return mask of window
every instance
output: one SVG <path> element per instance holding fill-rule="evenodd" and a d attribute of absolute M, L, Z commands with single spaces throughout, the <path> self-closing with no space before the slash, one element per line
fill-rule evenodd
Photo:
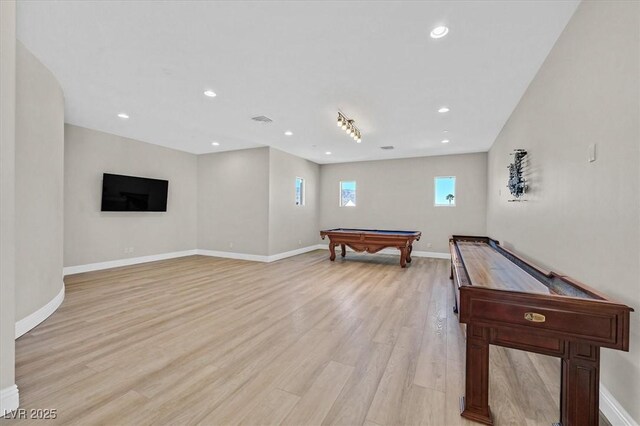
<path fill-rule="evenodd" d="M 340 181 L 340 207 L 352 207 L 356 206 L 356 181 Z"/>
<path fill-rule="evenodd" d="M 295 184 L 295 204 L 298 206 L 304 206 L 305 202 L 305 186 L 304 179 L 302 178 L 296 177 Z"/>
<path fill-rule="evenodd" d="M 446 176 L 444 177 L 435 177 L 435 206 L 455 206 L 455 176 Z"/>

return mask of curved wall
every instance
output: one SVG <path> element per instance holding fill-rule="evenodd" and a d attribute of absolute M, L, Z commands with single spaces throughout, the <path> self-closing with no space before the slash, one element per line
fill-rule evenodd
<path fill-rule="evenodd" d="M 15 318 L 18 325 L 22 324 L 21 331 L 27 331 L 55 310 L 61 301 L 63 258 L 64 99 L 62 90 L 52 73 L 37 60 L 19 41 L 16 46 L 16 143 L 15 150 L 16 278 L 15 295 L 16 301 Z"/>

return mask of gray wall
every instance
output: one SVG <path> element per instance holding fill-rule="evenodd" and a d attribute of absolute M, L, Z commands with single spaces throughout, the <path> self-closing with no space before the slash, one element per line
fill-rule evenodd
<path fill-rule="evenodd" d="M 318 164 L 278 150 L 270 147 L 269 170 L 269 254 L 272 255 L 310 246 L 317 244 L 319 225 L 319 174 L 320 168 Z M 295 206 L 295 182 L 297 176 L 305 180 L 305 206 Z"/>
<path fill-rule="evenodd" d="M 196 245 L 197 219 L 197 159 L 195 155 L 72 125 L 65 125 L 65 143 L 64 266 L 71 266 L 194 249 Z M 165 179 L 169 180 L 167 212 L 101 212 L 102 172 Z M 124 253 L 125 248 L 134 248 L 133 253 Z"/>
<path fill-rule="evenodd" d="M 65 267 L 197 248 L 201 249 L 260 255 L 275 254 L 315 244 L 317 240 L 319 165 L 270 148 L 262 148 L 234 151 L 196 156 L 101 132 L 66 124 L 65 179 Z M 167 213 L 100 213 L 101 177 L 104 172 L 169 179 L 169 204 Z M 307 178 L 307 205 L 299 208 L 294 205 L 294 180 L 297 175 Z M 134 247 L 134 253 L 123 253 L 126 247 Z"/>
<path fill-rule="evenodd" d="M 414 250 L 448 253 L 448 237 L 453 234 L 484 235 L 486 230 L 486 177 L 487 153 L 472 154 L 424 157 L 405 159 L 334 164 L 321 166 L 320 227 L 324 229 L 339 227 L 350 227 L 422 231 L 422 239 L 414 245 Z M 456 207 L 434 207 L 434 180 L 435 176 L 456 176 Z M 339 184 L 340 180 L 353 180 L 357 182 L 356 207 L 339 207 Z"/>
<path fill-rule="evenodd" d="M 15 202 L 16 222 L 16 320 L 20 320 L 35 312 L 54 298 L 62 290 L 63 244 L 63 191 L 64 159 L 64 99 L 61 87 L 51 72 L 40 63 L 22 44 L 18 42 L 16 64 L 17 68 L 16 89 L 16 148 L 15 152 L 16 190 Z"/>
<path fill-rule="evenodd" d="M 269 148 L 261 148 L 200 155 L 197 160 L 198 178 L 198 197 L 197 201 L 198 221 L 198 233 L 197 248 L 202 249 L 260 255 L 268 255 L 269 215 Z"/>
<path fill-rule="evenodd" d="M 0 1 L 0 161 L 0 318 L 0 391 L 15 384 L 15 198 L 15 105 L 16 75 L 15 0 Z M 3 410 L 7 408 L 16 408 L 1 406 Z"/>
<path fill-rule="evenodd" d="M 487 227 L 489 234 L 547 268 L 569 275 L 640 311 L 640 193 L 640 112 L 639 108 L 640 42 L 640 2 L 582 2 L 489 152 L 489 174 Z M 602 351 L 601 380 L 636 420 L 640 422 L 640 315 L 636 312 L 631 315 L 631 349 L 629 353 L 607 350 Z M 526 148 L 530 153 L 527 176 L 530 180 L 531 190 L 525 203 L 510 203 L 506 186 L 509 154 L 514 148 Z M 588 144 L 597 144 L 597 160 L 591 164 L 587 160 Z M 603 32 L 594 29 L 607 27 Z"/>

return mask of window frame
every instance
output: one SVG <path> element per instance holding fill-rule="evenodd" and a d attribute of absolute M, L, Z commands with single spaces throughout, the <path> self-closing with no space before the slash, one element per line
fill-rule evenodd
<path fill-rule="evenodd" d="M 297 176 L 296 177 L 294 183 L 294 203 L 296 207 L 304 207 L 306 203 L 306 182 L 304 178 Z M 301 182 L 301 202 L 299 205 L 297 202 L 297 188 L 298 180 L 302 181 Z"/>
<path fill-rule="evenodd" d="M 339 194 L 338 192 L 339 198 L 339 207 L 349 207 L 349 208 L 353 207 L 357 207 L 357 181 L 355 180 L 340 180 L 339 183 Z M 356 195 L 355 197 L 355 201 L 354 205 L 350 206 L 351 205 L 343 205 L 342 200 L 342 187 L 343 183 L 350 183 L 353 182 L 354 184 L 354 191 Z"/>
<path fill-rule="evenodd" d="M 456 183 L 457 179 L 455 175 L 446 175 L 442 176 L 434 176 L 434 207 L 456 207 L 456 203 L 457 197 L 456 192 Z M 454 195 L 453 203 L 442 204 L 438 204 L 437 199 L 437 191 L 438 179 L 454 179 L 453 188 L 453 197 Z"/>

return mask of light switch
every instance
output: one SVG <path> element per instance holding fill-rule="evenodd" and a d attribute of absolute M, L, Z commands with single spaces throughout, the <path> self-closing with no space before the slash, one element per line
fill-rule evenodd
<path fill-rule="evenodd" d="M 588 161 L 590 162 L 594 162 L 596 159 L 596 145 L 594 144 L 590 144 L 588 147 Z"/>

